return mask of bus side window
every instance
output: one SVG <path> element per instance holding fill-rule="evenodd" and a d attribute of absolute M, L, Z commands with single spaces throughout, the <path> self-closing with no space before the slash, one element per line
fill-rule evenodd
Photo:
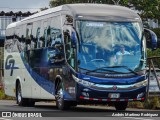
<path fill-rule="evenodd" d="M 40 27 L 37 28 L 36 36 L 37 48 L 40 48 Z"/>
<path fill-rule="evenodd" d="M 43 34 L 44 42 L 44 47 L 48 46 L 47 45 L 47 28 L 45 28 L 44 31 L 44 36 Z"/>
<path fill-rule="evenodd" d="M 21 40 L 20 45 L 20 51 L 24 51 L 26 47 L 26 45 L 24 35 L 22 35 L 20 39 L 21 39 L 20 42 Z"/>
<path fill-rule="evenodd" d="M 26 31 L 26 41 L 25 39 L 26 45 L 26 50 L 30 50 L 31 47 L 30 46 L 31 41 L 30 36 L 28 31 L 30 30 L 28 28 Z"/>
<path fill-rule="evenodd" d="M 50 34 L 50 19 L 49 19 L 45 21 L 43 21 L 43 28 L 42 29 L 43 33 L 42 42 L 43 42 L 42 47 L 47 47 L 48 37 Z"/>
<path fill-rule="evenodd" d="M 31 48 L 31 41 L 32 29 L 33 23 L 28 23 L 26 27 L 27 27 L 26 30 L 26 50 L 30 50 Z"/>
<path fill-rule="evenodd" d="M 47 29 L 46 33 L 47 32 L 46 40 L 47 38 L 46 45 L 48 47 L 52 46 L 51 45 L 51 37 L 50 33 L 51 35 L 51 30 L 50 25 Z"/>
<path fill-rule="evenodd" d="M 36 46 L 35 40 L 33 36 L 33 35 L 30 36 L 31 40 L 31 49 L 34 49 Z"/>

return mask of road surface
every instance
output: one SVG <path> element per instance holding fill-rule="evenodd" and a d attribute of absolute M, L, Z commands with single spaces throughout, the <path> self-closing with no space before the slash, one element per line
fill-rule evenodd
<path fill-rule="evenodd" d="M 67 111 L 61 111 L 56 108 L 55 103 L 49 102 L 37 102 L 35 106 L 36 107 L 22 107 L 17 105 L 15 101 L 11 100 L 8 101 L 4 100 L 0 100 L 0 120 L 46 120 L 107 120 L 105 119 L 114 120 L 159 120 L 160 118 L 160 110 L 151 110 L 137 109 L 133 109 L 129 108 L 125 111 L 116 111 L 114 107 L 100 106 L 89 106 L 80 105 L 76 107 L 74 107 Z"/>

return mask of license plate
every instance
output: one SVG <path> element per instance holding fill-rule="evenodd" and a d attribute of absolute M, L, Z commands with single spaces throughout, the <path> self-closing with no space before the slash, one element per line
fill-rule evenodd
<path fill-rule="evenodd" d="M 119 98 L 120 96 L 120 94 L 118 93 L 109 93 L 109 98 Z"/>

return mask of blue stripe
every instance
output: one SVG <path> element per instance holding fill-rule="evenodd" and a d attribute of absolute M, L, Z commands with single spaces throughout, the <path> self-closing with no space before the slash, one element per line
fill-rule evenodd
<path fill-rule="evenodd" d="M 55 93 L 54 87 L 56 85 L 52 82 L 46 79 L 38 74 L 32 70 L 28 64 L 23 61 L 25 61 L 23 55 L 23 53 L 21 53 L 21 58 L 27 70 L 31 76 L 39 86 L 41 86 L 43 89 L 52 94 L 56 94 Z"/>
<path fill-rule="evenodd" d="M 52 82 L 48 80 L 41 76 L 33 70 L 32 69 L 25 61 L 23 55 L 24 57 L 24 53 L 19 54 L 21 55 L 21 58 L 27 70 L 31 76 L 39 86 L 41 86 L 43 89 L 52 94 L 55 95 L 55 90 L 54 87 L 55 89 L 55 84 Z M 69 94 L 68 92 L 64 91 L 64 99 L 67 100 L 75 100 L 75 98 L 70 95 Z"/>

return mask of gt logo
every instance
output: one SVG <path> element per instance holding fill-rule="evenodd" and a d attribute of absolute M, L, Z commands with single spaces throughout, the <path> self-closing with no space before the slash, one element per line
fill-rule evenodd
<path fill-rule="evenodd" d="M 10 76 L 14 75 L 13 74 L 13 70 L 15 69 L 17 69 L 19 68 L 14 66 L 15 64 L 15 60 L 14 60 L 12 55 L 8 55 L 10 56 L 7 56 L 5 64 L 5 69 L 7 70 L 11 69 Z"/>

